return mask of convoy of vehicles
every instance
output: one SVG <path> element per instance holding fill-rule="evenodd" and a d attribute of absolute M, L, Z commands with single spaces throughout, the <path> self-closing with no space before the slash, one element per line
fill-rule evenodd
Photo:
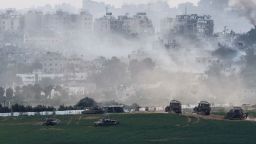
<path fill-rule="evenodd" d="M 244 112 L 244 110 L 240 107 L 234 107 L 225 115 L 225 119 L 232 120 L 243 120 L 247 119 L 248 115 L 248 113 Z M 87 108 L 81 113 L 84 114 L 105 114 L 109 112 L 115 112 L 120 113 L 118 112 L 123 112 L 123 109 L 121 109 L 118 107 L 111 107 L 105 108 L 93 107 L 91 108 Z M 201 101 L 198 105 L 198 106 L 193 109 L 194 113 L 201 115 L 207 116 L 211 114 L 211 105 L 210 103 L 205 101 Z M 181 102 L 176 100 L 172 100 L 169 105 L 165 108 L 165 112 L 177 114 L 182 114 L 182 106 Z M 95 122 L 94 121 L 94 126 L 99 127 L 110 126 L 114 126 L 119 125 L 119 121 L 111 119 L 109 117 L 107 118 L 103 118 Z M 54 118 L 48 118 L 43 122 L 43 126 L 55 126 L 60 124 L 62 122 L 58 119 Z"/>

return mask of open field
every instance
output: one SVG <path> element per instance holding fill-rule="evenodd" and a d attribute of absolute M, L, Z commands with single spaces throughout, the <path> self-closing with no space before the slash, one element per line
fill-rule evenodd
<path fill-rule="evenodd" d="M 122 114 L 118 115 L 111 115 L 111 118 L 118 120 L 122 123 L 118 126 L 114 127 L 93 127 L 93 122 L 99 118 L 99 115 L 86 116 L 82 115 L 72 116 L 57 116 L 62 121 L 61 125 L 49 128 L 41 126 L 41 119 L 44 117 L 16 117 L 0 118 L 0 144 L 152 144 L 172 143 L 175 144 L 255 144 L 256 126 L 256 122 L 244 121 L 227 121 L 209 120 L 187 116 L 179 116 L 167 114 Z"/>

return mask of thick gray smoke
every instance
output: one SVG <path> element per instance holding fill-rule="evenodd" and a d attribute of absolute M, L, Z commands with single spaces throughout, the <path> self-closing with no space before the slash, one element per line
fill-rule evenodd
<path fill-rule="evenodd" d="M 255 26 L 256 26 L 256 0 L 230 0 L 229 4 L 231 4 L 229 5 L 241 14 L 241 15 L 246 17 L 251 23 L 252 24 Z"/>
<path fill-rule="evenodd" d="M 141 105 L 149 105 L 162 106 L 167 104 L 172 99 L 176 99 L 181 101 L 185 104 L 194 104 L 202 100 L 206 100 L 212 103 L 219 104 L 240 105 L 244 103 L 254 103 L 256 98 L 253 90 L 256 88 L 251 88 L 246 85 L 241 74 L 241 70 L 245 64 L 243 59 L 245 55 L 244 51 L 236 49 L 229 37 L 233 38 L 231 33 L 223 34 L 217 38 L 213 37 L 207 38 L 189 38 L 175 35 L 167 37 L 166 41 L 175 39 L 177 43 L 175 48 L 165 47 L 166 42 L 162 42 L 161 34 L 157 34 L 150 36 L 145 36 L 134 38 L 116 34 L 99 32 L 97 33 L 83 31 L 78 27 L 71 26 L 66 28 L 58 24 L 54 31 L 35 30 L 31 35 L 40 38 L 54 40 L 53 44 L 38 42 L 37 39 L 28 44 L 28 48 L 35 53 L 50 51 L 59 53 L 68 58 L 73 56 L 81 58 L 85 64 L 80 67 L 85 68 L 78 72 L 88 73 L 88 79 L 82 82 L 82 87 L 93 90 L 88 90 L 88 96 L 94 98 L 98 101 L 115 101 L 126 104 L 131 104 L 135 102 Z M 212 15 L 215 22 L 215 32 L 221 31 L 224 25 L 231 25 L 240 21 L 243 23 L 233 27 L 242 27 L 248 30 L 248 21 L 245 20 L 244 16 L 249 19 L 252 24 L 256 25 L 255 0 L 201 0 L 197 6 L 192 4 L 185 4 L 177 8 L 170 8 L 167 3 L 162 2 L 154 3 L 150 5 L 127 5 L 120 8 L 111 8 L 114 16 L 123 15 L 127 12 L 145 11 L 153 22 L 158 23 L 162 18 L 169 17 L 184 13 L 184 7 L 188 7 L 188 13 L 197 13 L 201 15 L 208 14 Z M 93 14 L 95 19 L 97 19 L 97 10 L 101 18 L 104 14 L 105 10 L 105 4 L 98 3 L 87 1 L 88 10 Z M 73 104 L 85 96 L 79 94 L 76 98 L 68 99 L 66 104 Z M 244 15 L 242 19 L 232 12 L 225 10 L 230 7 Z M 222 42 L 226 42 L 227 47 L 217 45 Z M 3 78 L 11 76 L 1 74 Z M 57 99 L 56 105 L 61 102 Z M 36 57 L 40 54 L 32 54 Z M 11 74 L 8 70 L 5 73 Z M 0 71 L 5 69 L 0 67 Z M 249 75 L 247 79 L 252 79 Z M 153 25 L 156 29 L 157 24 Z M 220 47 L 224 48 L 219 50 Z"/>

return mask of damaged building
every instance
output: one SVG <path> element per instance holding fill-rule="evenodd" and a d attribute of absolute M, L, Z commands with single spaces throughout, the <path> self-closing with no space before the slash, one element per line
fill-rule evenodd
<path fill-rule="evenodd" d="M 167 18 L 162 20 L 161 23 L 161 33 L 164 34 L 172 34 L 189 35 L 193 35 L 195 34 L 201 36 L 212 36 L 214 31 L 214 22 L 209 15 L 203 15 L 201 16 L 196 14 L 193 14 L 189 15 L 177 15 L 176 18 Z"/>
<path fill-rule="evenodd" d="M 148 17 L 146 13 L 138 13 L 135 15 L 131 17 L 127 15 L 118 16 L 117 18 L 112 15 L 112 13 L 108 12 L 107 11 L 106 15 L 100 18 L 95 20 L 95 22 L 94 31 L 104 33 L 114 33 L 123 34 L 127 36 L 131 36 L 152 35 L 154 34 L 154 28 L 152 22 Z"/>

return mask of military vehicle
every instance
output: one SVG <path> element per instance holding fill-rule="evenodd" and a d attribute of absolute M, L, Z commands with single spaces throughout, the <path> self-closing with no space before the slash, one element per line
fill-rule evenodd
<path fill-rule="evenodd" d="M 45 126 L 54 126 L 60 124 L 61 121 L 57 119 L 53 118 L 47 118 L 43 124 Z"/>
<path fill-rule="evenodd" d="M 104 119 L 100 119 L 100 120 L 95 122 L 94 125 L 94 126 L 98 127 L 96 126 L 114 126 L 119 124 L 120 123 L 116 120 L 108 119 L 102 118 Z"/>
<path fill-rule="evenodd" d="M 181 102 L 180 102 L 176 100 L 172 100 L 170 103 L 170 105 L 166 107 L 165 111 L 171 113 L 181 114 L 182 112 L 182 107 Z"/>
<path fill-rule="evenodd" d="M 105 111 L 101 108 L 97 107 L 90 107 L 92 108 L 87 108 L 81 113 L 84 114 L 103 114 L 104 112 Z"/>
<path fill-rule="evenodd" d="M 248 117 L 248 113 L 245 113 L 243 109 L 240 107 L 235 107 L 232 109 L 226 114 L 225 119 L 234 120 L 243 120 L 247 118 Z"/>
<path fill-rule="evenodd" d="M 201 115 L 210 115 L 211 110 L 211 106 L 210 103 L 209 103 L 205 101 L 201 101 L 198 105 L 198 106 L 193 109 L 194 112 Z"/>

